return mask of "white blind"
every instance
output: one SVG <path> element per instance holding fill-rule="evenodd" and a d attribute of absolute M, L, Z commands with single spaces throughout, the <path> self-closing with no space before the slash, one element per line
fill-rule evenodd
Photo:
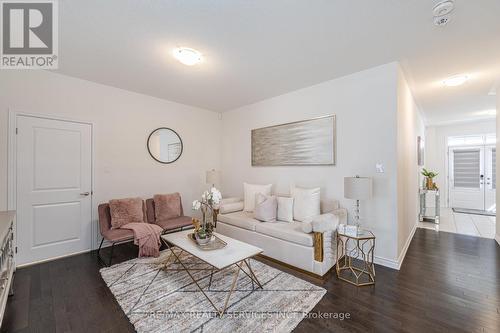
<path fill-rule="evenodd" d="M 467 149 L 465 150 L 457 150 L 453 151 L 454 156 L 454 162 L 453 166 L 454 174 L 454 186 L 464 188 L 480 188 L 480 149 Z"/>

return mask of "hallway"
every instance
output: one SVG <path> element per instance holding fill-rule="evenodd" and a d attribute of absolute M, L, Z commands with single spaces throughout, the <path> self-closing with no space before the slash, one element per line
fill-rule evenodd
<path fill-rule="evenodd" d="M 441 213 L 440 224 L 436 224 L 431 222 L 419 222 L 417 227 L 433 230 L 473 236 L 492 239 L 495 237 L 495 225 L 496 217 L 492 216 L 457 213 L 453 212 L 451 208 L 442 208 Z"/>

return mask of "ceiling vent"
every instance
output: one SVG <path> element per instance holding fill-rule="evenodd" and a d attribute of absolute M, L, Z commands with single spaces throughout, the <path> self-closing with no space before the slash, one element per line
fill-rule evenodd
<path fill-rule="evenodd" d="M 450 14 L 453 12 L 454 8 L 454 2 L 451 0 L 443 0 L 441 1 L 440 1 L 433 7 L 434 23 L 437 26 L 444 26 L 449 22 L 450 18 Z"/>

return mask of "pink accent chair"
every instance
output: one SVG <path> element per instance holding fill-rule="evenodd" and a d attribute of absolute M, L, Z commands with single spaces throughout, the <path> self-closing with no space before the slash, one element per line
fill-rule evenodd
<path fill-rule="evenodd" d="M 111 229 L 111 220 L 110 207 L 108 203 L 103 203 L 98 206 L 99 223 L 100 231 L 102 238 L 97 254 L 100 261 L 106 266 L 110 266 L 112 262 L 112 259 L 114 247 L 115 244 L 134 240 L 134 234 L 132 230 L 124 229 Z M 110 257 L 108 263 L 101 257 L 100 252 L 101 248 L 103 244 L 104 240 L 112 243 Z M 143 201 L 144 222 L 147 222 L 146 215 L 146 207 Z"/>
<path fill-rule="evenodd" d="M 184 216 L 181 200 L 181 211 L 179 217 L 159 221 L 156 219 L 154 199 L 146 199 L 147 222 L 152 223 L 159 225 L 163 229 L 163 233 L 166 233 L 178 231 L 191 228 L 193 227 L 192 222 L 192 218 L 189 216 Z M 180 193 L 175 193 L 171 195 L 176 195 L 180 197 Z"/>

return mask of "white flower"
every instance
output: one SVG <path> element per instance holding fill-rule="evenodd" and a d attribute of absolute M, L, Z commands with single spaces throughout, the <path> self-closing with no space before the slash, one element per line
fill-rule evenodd
<path fill-rule="evenodd" d="M 192 209 L 195 210 L 199 210 L 201 207 L 201 202 L 198 200 L 194 200 L 196 201 L 193 201 L 192 205 Z"/>
<path fill-rule="evenodd" d="M 211 190 L 211 195 L 212 203 L 217 205 L 218 204 L 219 204 L 222 198 L 222 196 L 219 190 L 214 187 Z"/>

